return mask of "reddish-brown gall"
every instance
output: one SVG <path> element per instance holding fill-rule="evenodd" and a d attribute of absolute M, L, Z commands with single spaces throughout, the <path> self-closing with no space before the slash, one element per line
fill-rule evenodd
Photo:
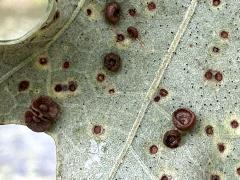
<path fill-rule="evenodd" d="M 181 141 L 181 135 L 179 131 L 175 130 L 169 130 L 171 131 L 167 131 L 164 135 L 163 140 L 163 142 L 167 147 L 172 148 L 177 148 L 179 145 Z"/>
<path fill-rule="evenodd" d="M 182 108 L 178 109 L 173 113 L 172 118 L 173 123 L 176 128 L 180 130 L 185 131 L 189 130 L 193 128 L 196 122 L 196 118 L 195 113 L 190 110 L 190 109 L 185 108 Z"/>
<path fill-rule="evenodd" d="M 105 69 L 106 67 L 109 71 L 116 72 L 120 69 L 121 65 L 121 58 L 117 55 L 113 53 L 111 53 L 107 54 L 104 58 L 104 63 Z"/>

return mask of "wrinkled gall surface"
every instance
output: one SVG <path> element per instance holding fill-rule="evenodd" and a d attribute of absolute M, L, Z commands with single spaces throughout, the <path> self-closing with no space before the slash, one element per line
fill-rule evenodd
<path fill-rule="evenodd" d="M 0 124 L 25 124 L 24 114 L 33 100 L 41 96 L 48 96 L 58 104 L 61 111 L 57 121 L 48 128 L 48 124 L 42 124 L 47 133 L 54 137 L 57 147 L 57 180 L 70 180 L 87 179 L 91 180 L 122 179 L 133 180 L 139 179 L 148 180 L 170 179 L 187 180 L 200 180 L 213 179 L 236 180 L 240 178 L 240 130 L 238 124 L 240 120 L 240 97 L 239 78 L 240 61 L 239 52 L 240 48 L 239 29 L 240 19 L 239 15 L 240 1 L 232 0 L 169 0 L 141 1 L 133 0 L 125 1 L 121 0 L 111 1 L 87 0 L 63 0 L 59 1 L 50 1 L 53 5 L 48 19 L 37 32 L 29 34 L 17 41 L 1 43 L 0 50 Z M 196 118 L 195 124 L 185 132 L 181 131 L 181 139 L 169 137 L 169 141 L 164 141 L 164 136 L 168 130 L 177 130 L 172 121 L 172 114 L 179 108 L 190 109 L 195 114 Z M 127 27 L 135 27 L 138 33 L 137 39 L 128 34 Z M 179 145 L 175 148 L 167 147 L 163 142 L 175 142 Z M 117 56 L 107 59 L 104 65 L 104 60 L 109 52 Z M 160 89 L 166 89 L 164 93 L 160 93 Z"/>

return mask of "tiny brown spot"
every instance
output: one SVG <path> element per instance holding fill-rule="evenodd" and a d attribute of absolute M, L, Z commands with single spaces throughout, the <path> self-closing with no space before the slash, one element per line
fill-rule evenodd
<path fill-rule="evenodd" d="M 223 76 L 221 72 L 217 72 L 215 75 L 216 82 L 217 81 L 219 82 L 223 80 Z"/>
<path fill-rule="evenodd" d="M 92 12 L 92 10 L 91 9 L 87 9 L 86 12 L 87 12 L 87 16 L 91 16 Z"/>
<path fill-rule="evenodd" d="M 239 127 L 239 124 L 237 120 L 233 120 L 232 122 L 231 120 L 231 127 L 235 129 Z"/>
<path fill-rule="evenodd" d="M 46 57 L 43 57 L 39 58 L 39 64 L 44 65 L 45 65 L 49 62 L 48 61 Z"/>
<path fill-rule="evenodd" d="M 195 113 L 190 110 L 191 109 L 184 108 L 181 108 L 177 109 L 177 110 L 173 112 L 172 116 L 172 120 L 175 127 L 180 130 L 185 131 L 189 130 L 193 128 L 196 122 L 196 118 Z"/>
<path fill-rule="evenodd" d="M 217 145 L 218 147 L 219 152 L 223 153 L 225 149 L 225 145 L 222 143 L 220 143 Z"/>
<path fill-rule="evenodd" d="M 229 35 L 230 34 L 226 31 L 222 31 L 221 30 L 220 35 L 223 39 L 228 39 Z"/>
<path fill-rule="evenodd" d="M 219 53 L 220 51 L 221 50 L 217 47 L 213 47 L 212 50 L 214 53 Z"/>
<path fill-rule="evenodd" d="M 119 4 L 116 2 L 112 2 L 108 4 L 107 5 L 105 9 L 105 14 L 106 20 L 110 23 L 114 25 L 118 23 L 120 19 L 120 12 L 121 10 Z"/>
<path fill-rule="evenodd" d="M 166 97 L 168 95 L 168 91 L 165 89 L 160 89 L 160 92 L 159 93 L 161 97 Z"/>
<path fill-rule="evenodd" d="M 154 99 L 155 102 L 159 102 L 160 100 L 160 96 L 156 96 Z"/>
<path fill-rule="evenodd" d="M 57 86 L 56 84 L 54 90 L 57 92 L 61 92 L 63 89 L 61 84 L 57 84 Z"/>
<path fill-rule="evenodd" d="M 104 65 L 109 71 L 116 72 L 120 69 L 121 65 L 121 58 L 117 55 L 113 53 L 111 53 L 107 54 L 104 58 Z"/>
<path fill-rule="evenodd" d="M 211 125 L 207 125 L 205 128 L 205 131 L 208 136 L 213 135 L 214 131 L 212 126 Z"/>
<path fill-rule="evenodd" d="M 115 92 L 115 90 L 114 89 L 110 89 L 109 92 L 109 94 L 114 94 Z"/>
<path fill-rule="evenodd" d="M 156 4 L 154 2 L 150 2 L 149 1 L 148 6 L 149 11 L 152 11 L 156 9 Z"/>
<path fill-rule="evenodd" d="M 103 82 L 105 79 L 105 75 L 101 73 L 99 73 L 96 78 L 98 80 L 96 81 Z"/>
<path fill-rule="evenodd" d="M 204 75 L 204 76 L 207 80 L 211 80 L 213 76 L 213 75 L 211 71 L 212 70 L 208 70 Z"/>
<path fill-rule="evenodd" d="M 150 154 L 156 154 L 158 151 L 158 147 L 156 145 L 152 145 L 149 149 Z"/>
<path fill-rule="evenodd" d="M 139 37 L 139 33 L 137 29 L 138 28 L 136 28 L 132 26 L 131 26 L 127 28 L 127 31 L 130 37 L 134 39 L 137 39 Z"/>
<path fill-rule="evenodd" d="M 164 175 L 163 175 L 160 180 L 169 180 L 168 176 Z"/>
<path fill-rule="evenodd" d="M 133 9 L 129 9 L 128 12 L 130 16 L 136 16 L 136 11 L 137 13 L 136 9 L 132 8 Z"/>
<path fill-rule="evenodd" d="M 237 169 L 237 173 L 240 177 L 240 167 L 238 168 Z"/>
<path fill-rule="evenodd" d="M 70 81 L 68 85 L 68 87 L 69 91 L 73 92 L 76 91 L 77 87 L 77 83 L 74 81 Z"/>
<path fill-rule="evenodd" d="M 64 69 L 68 69 L 70 66 L 70 62 L 69 61 L 65 61 L 62 66 Z"/>
<path fill-rule="evenodd" d="M 221 0 L 212 0 L 213 7 L 214 6 L 219 6 L 221 2 Z"/>
<path fill-rule="evenodd" d="M 18 90 L 21 92 L 22 91 L 24 91 L 28 89 L 30 84 L 29 81 L 25 80 L 24 80 L 20 82 L 18 86 Z"/>
<path fill-rule="evenodd" d="M 175 130 L 172 130 L 168 131 L 165 133 L 163 138 L 163 142 L 167 147 L 172 148 L 177 148 L 179 145 L 181 141 L 181 133 L 180 135 L 179 131 Z"/>
<path fill-rule="evenodd" d="M 99 125 L 95 125 L 93 128 L 93 133 L 97 135 L 99 135 L 103 133 L 103 129 L 102 126 Z"/>
<path fill-rule="evenodd" d="M 220 179 L 219 175 L 211 175 L 211 180 L 220 180 Z"/>

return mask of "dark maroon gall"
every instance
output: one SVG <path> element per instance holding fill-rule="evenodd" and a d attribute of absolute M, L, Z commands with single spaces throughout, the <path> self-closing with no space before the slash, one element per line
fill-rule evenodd
<path fill-rule="evenodd" d="M 111 53 L 107 54 L 104 58 L 104 63 L 105 69 L 106 67 L 109 71 L 116 72 L 120 69 L 121 65 L 121 58 L 117 55 L 113 53 Z"/>
<path fill-rule="evenodd" d="M 40 96 L 40 97 L 33 101 L 32 104 L 32 109 L 38 112 L 44 117 L 50 120 L 51 121 L 55 121 L 59 114 L 59 107 L 57 103 L 53 101 L 51 97 L 47 96 Z"/>
<path fill-rule="evenodd" d="M 211 80 L 213 76 L 213 75 L 211 70 L 209 70 L 205 73 L 204 77 L 208 80 Z"/>
<path fill-rule="evenodd" d="M 219 175 L 211 175 L 211 180 L 220 180 L 220 179 Z"/>
<path fill-rule="evenodd" d="M 167 147 L 172 148 L 177 148 L 179 145 L 181 141 L 181 135 L 179 131 L 175 130 L 169 130 L 171 131 L 167 131 L 164 135 L 163 140 L 163 142 Z"/>
<path fill-rule="evenodd" d="M 217 80 L 218 82 L 222 81 L 223 77 L 222 73 L 221 72 L 217 72 L 215 75 L 216 82 Z"/>
<path fill-rule="evenodd" d="M 161 97 L 166 97 L 168 95 L 168 91 L 165 89 L 160 89 L 160 92 L 159 93 Z"/>
<path fill-rule="evenodd" d="M 158 151 L 158 147 L 156 145 L 152 145 L 149 149 L 150 154 L 156 154 Z"/>
<path fill-rule="evenodd" d="M 28 89 L 30 84 L 29 81 L 25 80 L 24 80 L 20 82 L 18 86 L 18 90 L 21 92 L 22 91 L 24 91 Z"/>
<path fill-rule="evenodd" d="M 210 136 L 214 134 L 214 130 L 212 126 L 211 125 L 207 125 L 205 128 L 205 133 L 206 131 L 207 136 Z"/>
<path fill-rule="evenodd" d="M 127 31 L 130 37 L 134 39 L 137 39 L 139 37 L 139 33 L 137 29 L 138 28 L 136 28 L 132 26 L 131 26 L 127 28 Z"/>
<path fill-rule="evenodd" d="M 129 9 L 128 12 L 130 16 L 136 16 L 137 11 L 135 10 L 137 9 L 131 8 L 133 9 Z"/>
<path fill-rule="evenodd" d="M 193 113 L 190 109 L 184 108 L 180 108 L 178 109 L 173 113 L 172 118 L 173 123 L 176 128 L 183 131 L 189 130 L 193 128 L 196 122 L 196 118 L 195 113 Z"/>
<path fill-rule="evenodd" d="M 121 10 L 119 4 L 116 2 L 112 2 L 108 4 L 107 5 L 105 9 L 105 14 L 106 20 L 110 23 L 114 25 L 118 23 L 120 19 L 120 14 Z"/>

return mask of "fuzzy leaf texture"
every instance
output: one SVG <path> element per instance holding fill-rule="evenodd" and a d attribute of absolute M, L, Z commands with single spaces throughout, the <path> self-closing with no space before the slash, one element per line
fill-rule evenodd
<path fill-rule="evenodd" d="M 0 48 L 0 102 L 0 124 L 24 124 L 24 113 L 28 110 L 32 100 L 42 95 L 47 95 L 51 97 L 59 104 L 61 111 L 59 119 L 47 133 L 54 138 L 57 148 L 57 180 L 103 180 L 107 179 L 128 180 L 154 180 L 166 178 L 176 180 L 194 180 L 217 179 L 236 180 L 240 178 L 240 138 L 240 127 L 238 127 L 240 103 L 239 72 L 240 65 L 239 50 L 240 18 L 239 14 L 240 0 L 154 0 L 156 7 L 149 8 L 150 2 L 145 0 L 117 0 L 121 8 L 120 19 L 117 24 L 112 25 L 106 21 L 104 11 L 107 1 L 101 0 L 59 0 L 50 2 L 51 11 L 46 22 L 35 33 L 31 33 L 16 41 L 2 42 Z M 167 147 L 163 142 L 165 132 L 174 128 L 172 121 L 172 113 L 179 108 L 189 108 L 196 114 L 196 126 L 190 131 L 183 133 L 179 147 L 172 149 Z M 118 72 L 112 72 L 105 68 L 103 62 L 104 56 L 109 53 L 115 53 L 121 58 L 122 66 Z M 56 91 L 56 84 L 67 84 L 71 81 L 75 82 L 76 90 L 70 91 L 66 90 Z M 139 32 L 139 36 L 136 40 L 129 36 L 127 30 L 129 26 L 135 27 Z M 167 89 L 168 94 L 157 102 L 155 98 L 161 88 Z M 29 87 L 19 91 L 19 83 L 24 80 L 29 82 Z M 120 33 L 126 38 L 122 41 L 117 42 L 116 35 Z M 96 78 L 99 73 L 105 75 L 105 79 L 98 82 Z M 212 77 L 205 78 L 205 73 L 211 69 Z M 129 9 L 135 9 L 136 13 L 133 17 L 129 13 Z M 151 153 L 151 145 L 155 145 L 155 153 Z M 215 77 L 218 71 L 223 78 Z M 47 63 L 39 63 L 42 57 Z M 68 65 L 62 65 L 67 61 Z"/>

